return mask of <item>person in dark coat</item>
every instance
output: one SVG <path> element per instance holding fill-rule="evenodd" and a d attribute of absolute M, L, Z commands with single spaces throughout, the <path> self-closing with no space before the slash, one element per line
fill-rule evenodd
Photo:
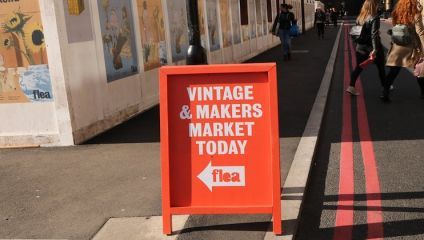
<path fill-rule="evenodd" d="M 324 37 L 324 31 L 325 27 L 326 15 L 324 11 L 320 8 L 317 8 L 317 9 L 315 13 L 315 22 L 314 24 L 317 30 L 318 36 L 319 38 L 323 39 Z"/>
<path fill-rule="evenodd" d="M 290 60 L 291 58 L 291 54 L 290 50 L 291 48 L 290 29 L 292 25 L 296 24 L 294 14 L 289 11 L 289 5 L 285 4 L 281 4 L 281 12 L 276 16 L 274 26 L 277 21 L 279 22 L 279 26 L 278 35 L 281 41 L 284 58 L 284 60 Z"/>

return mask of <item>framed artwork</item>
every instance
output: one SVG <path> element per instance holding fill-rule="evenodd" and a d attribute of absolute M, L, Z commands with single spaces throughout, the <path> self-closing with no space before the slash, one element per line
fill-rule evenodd
<path fill-rule="evenodd" d="M 136 46 L 133 21 L 132 8 L 131 0 L 98 0 L 100 22 L 104 55 L 104 61 L 106 69 L 107 81 L 109 82 L 124 78 L 138 73 L 138 66 Z"/>
<path fill-rule="evenodd" d="M 140 29 L 142 46 L 143 50 L 143 56 L 144 70 L 147 71 L 154 69 L 167 64 L 167 56 L 163 12 L 161 0 L 137 0 L 137 6 L 139 17 Z"/>

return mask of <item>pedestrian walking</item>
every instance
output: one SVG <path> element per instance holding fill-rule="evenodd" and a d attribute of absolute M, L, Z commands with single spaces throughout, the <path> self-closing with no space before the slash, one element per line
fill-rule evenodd
<path fill-rule="evenodd" d="M 291 47 L 290 30 L 291 26 L 295 24 L 295 19 L 294 14 L 289 11 L 289 6 L 286 4 L 281 4 L 281 11 L 277 16 L 274 22 L 274 27 L 273 25 L 274 31 L 278 26 L 278 35 L 281 41 L 284 58 L 284 60 L 290 60 L 291 58 Z"/>
<path fill-rule="evenodd" d="M 353 96 L 357 96 L 359 94 L 355 87 L 357 79 L 363 70 L 363 65 L 360 64 L 363 63 L 367 60 L 374 62 L 377 68 L 382 87 L 384 88 L 386 83 L 385 68 L 384 59 L 385 61 L 384 51 L 380 36 L 380 18 L 378 12 L 378 0 L 366 0 L 363 4 L 359 15 L 356 22 L 362 27 L 359 37 L 355 40 L 356 44 L 355 55 L 356 53 L 356 68 L 352 71 L 350 84 L 346 91 Z"/>
<path fill-rule="evenodd" d="M 326 16 L 324 12 L 321 8 L 317 8 L 315 14 L 315 24 L 314 24 L 316 29 L 317 29 L 318 38 L 323 39 L 324 39 L 324 36 Z"/>
<path fill-rule="evenodd" d="M 334 27 L 337 27 L 338 21 L 338 14 L 336 10 L 334 9 L 332 9 L 331 14 L 331 19 L 333 23 Z"/>
<path fill-rule="evenodd" d="M 424 28 L 422 14 L 423 6 L 416 0 L 399 0 L 392 14 L 393 27 L 391 31 L 392 36 L 391 47 L 388 54 L 386 65 L 389 69 L 386 79 L 387 80 L 381 98 L 385 102 L 390 102 L 390 88 L 402 68 L 414 68 L 416 64 L 422 56 L 424 41 Z M 421 98 L 424 99 L 424 76 L 417 76 L 417 81 L 421 91 Z"/>

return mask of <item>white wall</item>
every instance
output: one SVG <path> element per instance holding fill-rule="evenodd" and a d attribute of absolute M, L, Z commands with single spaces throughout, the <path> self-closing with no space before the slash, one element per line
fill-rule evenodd
<path fill-rule="evenodd" d="M 91 12 L 92 34 L 92 40 L 74 43 L 69 43 L 64 4 L 63 0 L 39 0 L 40 4 L 46 38 L 49 65 L 55 101 L 50 103 L 34 104 L 0 104 L 0 146 L 47 145 L 67 145 L 78 144 L 158 104 L 158 68 L 144 72 L 143 56 L 136 4 L 136 0 L 132 0 L 133 8 L 133 20 L 136 39 L 138 64 L 140 70 L 139 74 L 134 75 L 108 83 L 106 79 L 106 73 L 97 1 L 89 0 L 86 7 Z M 208 51 L 209 63 L 237 63 L 242 62 L 266 50 L 279 44 L 279 40 L 269 33 L 269 23 L 267 23 L 267 30 L 265 36 L 253 38 L 235 45 L 222 49 L 223 43 L 222 33 L 219 33 L 221 49 L 212 52 Z M 173 0 L 162 0 L 165 24 L 168 63 L 178 65 L 185 64 L 184 60 L 172 63 L 169 28 L 170 24 L 167 18 L 167 2 Z M 273 20 L 276 13 L 276 4 L 272 3 Z M 209 48 L 208 33 L 206 35 L 206 48 Z M 232 31 L 241 31 L 233 26 L 230 21 Z M 218 0 L 213 0 L 217 3 L 218 15 L 220 10 Z M 262 14 L 268 14 L 266 9 L 261 8 Z M 206 19 L 206 8 L 204 14 Z M 221 27 L 221 20 L 218 20 Z"/>

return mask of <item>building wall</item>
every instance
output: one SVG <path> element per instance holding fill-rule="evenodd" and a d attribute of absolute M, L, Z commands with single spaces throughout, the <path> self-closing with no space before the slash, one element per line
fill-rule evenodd
<path fill-rule="evenodd" d="M 71 15 L 68 9 L 68 0 L 37 0 L 40 6 L 53 93 L 53 101 L 37 103 L 0 103 L 0 112 L 2 116 L 9 116 L 0 118 L 0 146 L 19 146 L 30 145 L 53 146 L 78 144 L 158 104 L 159 95 L 158 74 L 160 65 L 183 65 L 188 44 L 185 0 L 84 0 L 85 8 L 79 15 Z M 209 64 L 240 63 L 280 43 L 278 38 L 269 33 L 277 12 L 277 2 L 273 0 L 199 0 L 199 9 L 202 44 L 207 51 Z M 312 1 L 305 0 L 306 24 L 311 27 Z M 292 0 L 296 16 L 300 21 L 300 0 Z M 242 13 L 240 1 L 248 8 L 248 19 L 243 19 L 247 15 Z M 21 2 L 35 0 L 21 0 Z"/>

